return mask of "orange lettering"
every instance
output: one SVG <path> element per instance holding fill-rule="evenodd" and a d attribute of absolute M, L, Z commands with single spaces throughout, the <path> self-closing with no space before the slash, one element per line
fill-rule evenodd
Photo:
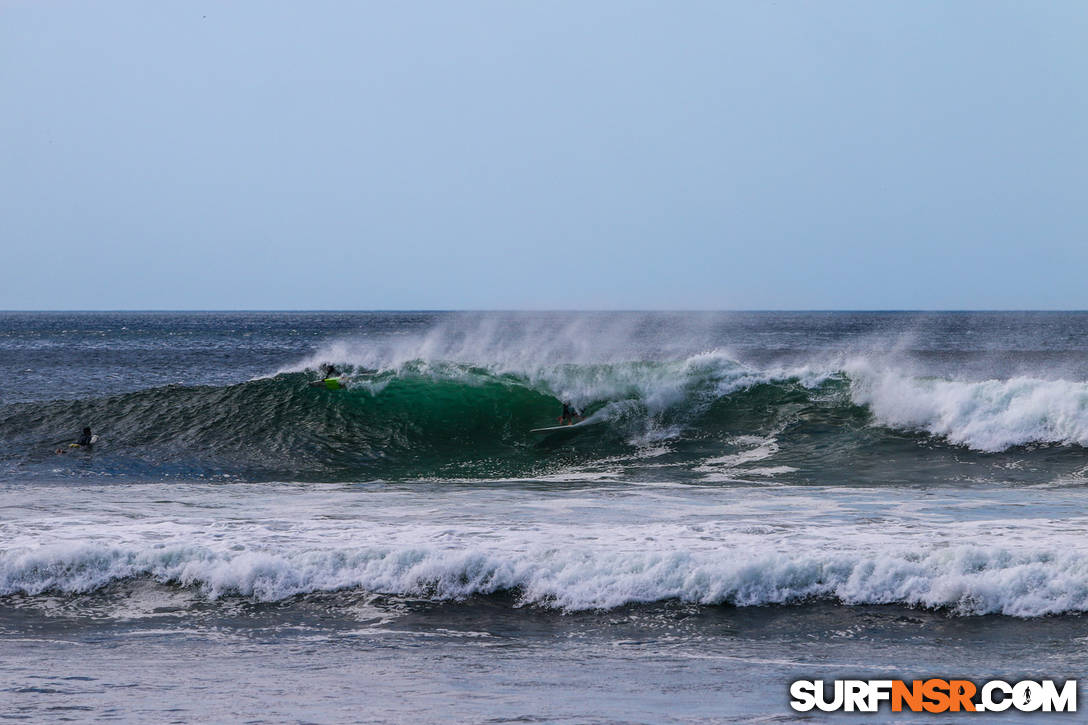
<path fill-rule="evenodd" d="M 975 706 L 971 699 L 976 693 L 976 686 L 971 682 L 967 680 L 952 680 L 949 682 L 950 688 L 950 707 L 951 711 L 957 712 L 961 710 L 971 712 L 975 711 Z"/>
<path fill-rule="evenodd" d="M 903 703 L 906 702 L 909 709 L 914 712 L 919 712 L 923 709 L 922 681 L 917 680 L 913 680 L 911 687 L 908 688 L 905 682 L 901 680 L 894 680 L 892 684 L 891 699 L 891 708 L 893 712 L 901 712 L 903 708 Z"/>
<path fill-rule="evenodd" d="M 924 682 L 922 690 L 924 695 L 929 701 L 922 704 L 925 711 L 933 713 L 941 713 L 949 710 L 949 695 L 948 697 L 949 684 L 946 680 L 934 678 Z"/>

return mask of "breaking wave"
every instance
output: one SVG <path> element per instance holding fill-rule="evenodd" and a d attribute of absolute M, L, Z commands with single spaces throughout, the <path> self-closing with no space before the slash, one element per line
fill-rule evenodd
<path fill-rule="evenodd" d="M 92 592 L 122 579 L 149 578 L 165 584 L 198 588 L 206 597 L 241 596 L 265 602 L 314 593 L 354 590 L 436 600 L 451 600 L 513 592 L 520 604 L 570 610 L 611 609 L 627 605 L 675 600 L 706 605 L 756 606 L 821 600 L 848 604 L 896 604 L 949 610 L 959 615 L 998 614 L 1027 617 L 1088 611 L 1088 557 L 1076 552 L 1029 551 L 963 546 L 928 551 L 761 553 L 751 549 L 719 552 L 602 552 L 554 547 L 506 553 L 489 550 L 453 550 L 422 546 L 401 548 L 380 546 L 284 553 L 215 551 L 197 546 L 164 546 L 153 548 L 95 545 L 69 545 L 0 552 L 0 595 Z"/>
<path fill-rule="evenodd" d="M 324 350 L 350 376 L 345 390 L 313 389 L 315 359 L 270 377 L 224 386 L 166 386 L 102 398 L 0 406 L 0 471 L 62 473 L 70 469 L 119 476 L 220 476 L 254 480 L 359 480 L 435 477 L 501 478 L 540 475 L 558 464 L 576 466 L 624 455 L 658 442 L 695 470 L 708 460 L 737 453 L 729 444 L 739 436 L 777 437 L 776 455 L 794 467 L 808 455 L 803 446 L 847 452 L 866 446 L 892 445 L 906 434 L 986 454 L 1028 446 L 1088 446 L 1088 383 L 1027 377 L 985 380 L 959 380 L 915 375 L 862 360 L 762 369 L 740 363 L 722 349 L 666 360 L 627 360 L 529 365 L 522 356 L 469 363 L 443 357 L 336 359 Z M 530 429 L 554 425 L 565 400 L 575 406 L 595 425 L 553 435 L 532 434 Z M 89 424 L 101 438 L 94 450 L 61 457 L 55 451 Z"/>

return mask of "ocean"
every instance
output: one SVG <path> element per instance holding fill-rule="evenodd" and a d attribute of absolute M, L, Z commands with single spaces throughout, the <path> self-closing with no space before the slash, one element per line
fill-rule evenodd
<path fill-rule="evenodd" d="M 9 312 L 0 314 L 0 697 L 5 720 L 149 722 L 936 722 L 930 714 L 816 715 L 790 709 L 789 683 L 798 679 L 963 677 L 976 681 L 1081 677 L 1088 656 L 1088 313 L 874 313 Z M 581 411 L 586 424 L 549 434 L 529 431 L 556 425 L 564 402 Z M 1008 712 L 999 722 L 1075 722 L 1077 714 Z M 312 387 L 324 362 L 346 375 L 342 391 Z M 86 425 L 99 437 L 90 448 L 69 447 Z"/>

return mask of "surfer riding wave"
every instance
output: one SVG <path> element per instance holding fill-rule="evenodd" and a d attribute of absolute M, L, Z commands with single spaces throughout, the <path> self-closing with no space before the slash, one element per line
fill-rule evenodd
<path fill-rule="evenodd" d="M 561 425 L 571 425 L 578 421 L 584 420 L 585 417 L 582 412 L 574 407 L 569 402 L 564 401 L 562 405 L 562 411 L 558 421 Z"/>

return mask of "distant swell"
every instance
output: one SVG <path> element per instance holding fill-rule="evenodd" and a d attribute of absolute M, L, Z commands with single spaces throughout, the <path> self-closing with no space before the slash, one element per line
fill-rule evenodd
<path fill-rule="evenodd" d="M 298 595 L 349 589 L 438 600 L 453 600 L 512 591 L 522 604 L 571 610 L 610 609 L 632 604 L 676 600 L 707 605 L 748 606 L 826 600 L 849 604 L 894 604 L 947 609 L 961 615 L 997 613 L 1025 617 L 1088 611 L 1088 558 L 1079 553 L 996 549 L 965 546 L 927 552 L 759 554 L 751 550 L 689 553 L 681 551 L 611 553 L 555 548 L 502 555 L 493 551 L 377 547 L 289 552 L 222 552 L 189 545 L 147 549 L 88 545 L 0 551 L 0 595 L 91 592 L 123 579 L 144 578 L 201 590 L 208 598 L 236 595 L 271 602 Z"/>

